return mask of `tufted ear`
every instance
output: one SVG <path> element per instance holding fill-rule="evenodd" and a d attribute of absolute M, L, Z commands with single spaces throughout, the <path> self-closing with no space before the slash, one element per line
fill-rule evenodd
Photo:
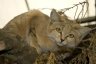
<path fill-rule="evenodd" d="M 51 22 L 54 23 L 52 22 L 56 22 L 60 21 L 60 17 L 58 13 L 58 11 L 57 13 L 55 9 L 52 9 L 50 16 Z"/>
<path fill-rule="evenodd" d="M 0 41 L 0 51 L 4 50 L 6 47 L 4 41 Z"/>

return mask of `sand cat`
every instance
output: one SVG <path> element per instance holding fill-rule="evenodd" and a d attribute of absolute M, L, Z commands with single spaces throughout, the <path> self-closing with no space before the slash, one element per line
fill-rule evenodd
<path fill-rule="evenodd" d="M 82 37 L 82 35 L 83 35 L 90 29 L 88 28 L 82 27 L 78 24 L 74 22 L 73 22 L 67 18 L 68 17 L 64 15 L 60 15 L 58 12 L 57 13 L 55 9 L 53 9 L 50 14 L 50 17 L 49 17 L 43 13 L 37 10 L 35 10 L 29 11 L 18 16 L 11 20 L 3 29 L 13 33 L 17 34 L 21 36 L 23 40 L 27 40 L 25 41 L 31 45 L 29 46 L 35 47 L 38 53 L 50 51 L 56 51 L 60 48 L 57 46 L 61 46 L 74 47 L 77 45 Z"/>

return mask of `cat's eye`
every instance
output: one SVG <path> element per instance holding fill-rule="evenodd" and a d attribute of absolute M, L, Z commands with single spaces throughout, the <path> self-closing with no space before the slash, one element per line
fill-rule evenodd
<path fill-rule="evenodd" d="M 61 29 L 60 28 L 56 28 L 57 33 L 58 32 L 61 32 Z"/>
<path fill-rule="evenodd" d="M 72 34 L 67 35 L 71 38 L 73 38 L 75 36 Z"/>

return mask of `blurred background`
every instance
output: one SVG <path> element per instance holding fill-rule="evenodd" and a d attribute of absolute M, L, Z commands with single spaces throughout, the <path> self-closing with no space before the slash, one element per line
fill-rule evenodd
<path fill-rule="evenodd" d="M 96 22 L 96 17 L 95 19 L 96 15 L 96 12 L 95 14 L 96 9 L 96 5 L 95 0 L 0 0 L 0 28 L 2 28 L 13 18 L 18 15 L 33 9 L 38 9 L 45 13 L 45 14 L 50 15 L 50 12 L 52 8 L 54 8 L 58 10 L 58 11 L 62 11 L 65 12 L 65 13 L 69 18 L 74 19 L 81 18 L 86 18 L 90 20 L 90 17 L 93 22 L 94 20 L 93 24 L 95 24 Z M 82 3 L 83 1 L 83 5 Z M 83 19 L 85 20 L 87 19 Z"/>

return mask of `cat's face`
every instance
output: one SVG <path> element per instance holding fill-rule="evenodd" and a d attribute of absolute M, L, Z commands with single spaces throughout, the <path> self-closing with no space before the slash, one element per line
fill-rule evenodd
<path fill-rule="evenodd" d="M 81 35 L 78 31 L 78 30 L 73 28 L 70 24 L 64 24 L 64 22 L 54 22 L 50 27 L 51 33 L 50 31 L 50 36 L 56 40 L 57 44 L 61 46 L 65 45 L 69 47 L 74 47 L 78 44 L 76 42 L 80 41 L 77 39 L 80 39 Z"/>
<path fill-rule="evenodd" d="M 88 29 L 84 29 L 86 28 L 80 26 L 80 25 L 69 20 L 68 19 L 66 16 L 60 16 L 54 9 L 51 13 L 51 17 L 50 15 L 51 21 L 49 26 L 50 30 L 50 37 L 56 40 L 56 41 L 59 46 L 63 46 L 72 47 L 72 48 L 78 45 L 82 37 Z"/>

